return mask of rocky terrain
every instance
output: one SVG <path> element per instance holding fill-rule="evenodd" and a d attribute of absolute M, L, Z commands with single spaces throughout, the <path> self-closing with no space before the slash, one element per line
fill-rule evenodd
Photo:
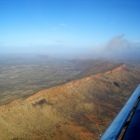
<path fill-rule="evenodd" d="M 31 96 L 23 100 L 19 99 L 15 100 L 10 103 L 0 106 L 0 140 L 97 140 L 107 127 L 114 117 L 119 111 L 132 92 L 140 82 L 140 69 L 136 67 L 129 66 L 122 64 L 106 71 L 97 74 L 93 74 L 84 77 L 77 80 L 73 80 L 67 83 L 50 88 L 42 90 Z"/>
<path fill-rule="evenodd" d="M 7 59 L 5 55 L 5 57 L 0 58 L 0 104 L 3 104 L 8 103 L 16 99 L 21 98 L 25 98 L 41 90 L 41 89 L 50 88 L 50 87 L 66 83 L 66 82 L 81 78 L 88 75 L 94 74 L 108 70 L 119 64 L 116 63 L 112 63 L 107 61 L 95 60 L 71 60 L 59 59 L 49 58 L 45 56 L 35 56 L 32 58 L 31 56 L 26 58 L 24 57 L 22 58 L 18 56 L 18 57 L 9 56 Z"/>

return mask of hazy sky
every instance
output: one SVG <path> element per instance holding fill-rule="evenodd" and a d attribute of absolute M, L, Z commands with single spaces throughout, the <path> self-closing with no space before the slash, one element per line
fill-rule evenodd
<path fill-rule="evenodd" d="M 101 44 L 107 41 L 113 37 L 117 35 L 124 34 L 127 39 L 135 41 L 140 41 L 140 1 L 138 0 L 0 0 L 0 52 L 12 52 L 17 51 L 26 52 L 33 52 L 66 51 L 71 51 L 75 50 L 80 51 L 80 50 L 89 49 L 96 46 L 97 44 Z"/>

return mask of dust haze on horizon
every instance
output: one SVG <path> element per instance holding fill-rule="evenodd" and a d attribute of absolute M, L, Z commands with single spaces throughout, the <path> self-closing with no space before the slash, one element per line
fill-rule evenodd
<path fill-rule="evenodd" d="M 126 36 L 122 34 L 114 37 L 108 41 L 106 43 L 93 46 L 84 46 L 81 50 L 79 46 L 77 46 L 73 47 L 60 45 L 48 46 L 21 46 L 12 46 L 16 48 L 16 50 L 12 51 L 8 46 L 3 49 L 3 53 L 2 51 L 1 54 L 2 56 L 7 55 L 19 55 L 24 56 L 25 54 L 25 57 L 30 55 L 32 56 L 41 55 L 56 58 L 63 58 L 68 59 L 66 58 L 73 59 L 79 58 L 82 59 L 104 59 L 123 60 L 140 60 L 140 42 L 136 42 L 128 40 L 124 37 Z"/>
<path fill-rule="evenodd" d="M 140 0 L 0 0 L 0 140 L 81 140 L 98 140 L 126 102 L 140 81 Z M 133 117 L 131 111 L 128 120 Z M 122 130 L 125 134 L 125 129 Z M 137 109 L 135 104 L 134 108 Z"/>
<path fill-rule="evenodd" d="M 139 32 L 140 18 L 139 19 L 140 11 L 139 7 L 140 3 L 138 0 L 130 1 L 132 0 L 120 0 L 116 1 L 112 0 L 105 1 L 101 0 L 73 0 L 69 1 L 59 0 L 26 0 L 22 1 L 16 0 L 2 0 L 0 3 L 0 20 L 1 18 L 0 27 L 0 54 L 1 56 L 6 54 L 11 55 L 17 54 L 22 55 L 20 54 L 34 55 L 38 54 L 64 58 L 104 58 L 111 59 L 109 58 L 120 59 L 124 58 L 131 59 L 139 59 L 140 53 L 140 36 Z"/>

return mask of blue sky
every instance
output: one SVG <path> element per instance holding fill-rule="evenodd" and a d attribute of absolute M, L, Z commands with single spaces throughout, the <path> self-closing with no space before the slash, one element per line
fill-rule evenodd
<path fill-rule="evenodd" d="M 53 51 L 71 51 L 75 50 L 79 51 L 83 49 L 89 49 L 98 45 L 96 44 L 102 44 L 109 40 L 113 37 L 121 34 L 125 34 L 125 37 L 130 40 L 136 41 L 140 41 L 140 35 L 139 31 L 140 23 L 140 0 L 0 0 L 0 51 L 13 52 L 18 50 L 22 52 L 27 51 L 31 52 L 36 51 L 36 52 Z"/>

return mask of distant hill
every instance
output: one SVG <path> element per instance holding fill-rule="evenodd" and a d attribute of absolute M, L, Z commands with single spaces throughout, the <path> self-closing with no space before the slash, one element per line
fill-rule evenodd
<path fill-rule="evenodd" d="M 140 81 L 140 69 L 123 64 L 104 72 L 97 74 L 93 74 L 80 79 L 71 81 L 71 82 L 43 90 L 31 96 L 24 100 L 16 100 L 6 105 L 0 106 L 0 138 L 3 140 L 93 140 L 99 139 L 99 136 L 105 129 L 123 105 L 137 85 Z"/>

